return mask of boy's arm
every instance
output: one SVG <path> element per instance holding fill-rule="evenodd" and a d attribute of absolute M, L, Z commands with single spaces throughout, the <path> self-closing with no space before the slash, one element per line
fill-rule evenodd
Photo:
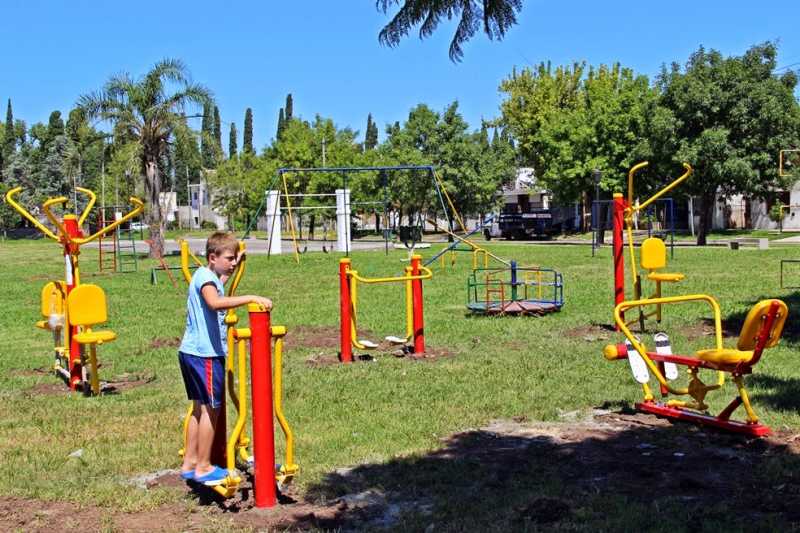
<path fill-rule="evenodd" d="M 239 307 L 251 303 L 256 303 L 264 305 L 268 310 L 272 308 L 272 303 L 270 299 L 255 295 L 229 296 L 219 296 L 217 289 L 212 283 L 207 283 L 201 289 L 202 296 L 206 304 L 211 309 L 216 311 Z"/>

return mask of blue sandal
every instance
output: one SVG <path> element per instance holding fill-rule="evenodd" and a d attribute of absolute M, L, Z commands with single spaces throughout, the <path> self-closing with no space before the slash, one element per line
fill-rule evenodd
<path fill-rule="evenodd" d="M 207 486 L 214 486 L 222 484 L 228 476 L 228 470 L 215 466 L 213 470 L 207 474 L 197 477 L 198 476 L 193 477 L 196 482 L 201 483 Z"/>
<path fill-rule="evenodd" d="M 188 481 L 193 481 L 195 478 L 194 470 L 191 470 L 187 471 L 181 471 L 180 474 L 181 479 Z"/>

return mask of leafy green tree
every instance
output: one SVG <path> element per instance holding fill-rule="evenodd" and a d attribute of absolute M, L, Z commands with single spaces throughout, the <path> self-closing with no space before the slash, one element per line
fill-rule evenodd
<path fill-rule="evenodd" d="M 515 24 L 517 14 L 522 8 L 523 0 L 376 0 L 376 7 L 385 14 L 393 5 L 403 5 L 392 19 L 379 33 L 379 42 L 383 45 L 391 47 L 397 46 L 400 42 L 415 26 L 420 25 L 419 35 L 421 39 L 431 36 L 443 19 L 451 20 L 456 17 L 459 21 L 449 48 L 450 61 L 459 62 L 463 56 L 462 46 L 482 28 L 484 33 L 491 39 L 502 39 L 509 28 Z"/>
<path fill-rule="evenodd" d="M 247 108 L 245 114 L 243 136 L 243 151 L 251 154 L 255 153 L 253 145 L 253 116 L 251 108 Z"/>
<path fill-rule="evenodd" d="M 139 148 L 138 158 L 139 170 L 143 178 L 147 205 L 146 219 L 150 227 L 150 235 L 153 243 L 150 252 L 153 257 L 163 256 L 165 222 L 159 200 L 162 187 L 162 177 L 158 162 L 167 155 L 166 151 L 176 124 L 180 122 L 186 104 L 207 105 L 212 101 L 210 92 L 204 87 L 190 82 L 185 65 L 180 60 L 167 59 L 159 62 L 141 78 L 136 80 L 127 75 L 114 76 L 108 81 L 102 91 L 82 96 L 79 101 L 80 105 L 86 112 L 88 117 L 99 117 L 127 130 Z M 178 85 L 179 89 L 173 93 L 167 93 L 167 83 Z"/>
<path fill-rule="evenodd" d="M 232 122 L 230 126 L 229 141 L 229 158 L 233 158 L 237 157 L 238 153 L 237 140 L 237 132 L 235 123 Z"/>
<path fill-rule="evenodd" d="M 175 187 L 178 202 L 184 205 L 188 203 L 188 194 L 187 183 L 198 183 L 202 176 L 202 159 L 198 144 L 200 133 L 193 130 L 189 127 L 185 118 L 177 122 L 173 131 L 174 140 L 172 146 L 172 158 L 174 162 L 175 182 Z"/>
<path fill-rule="evenodd" d="M 285 117 L 285 121 L 291 121 L 293 118 L 293 101 L 292 94 L 290 93 L 286 95 L 285 109 L 284 107 Z"/>
<path fill-rule="evenodd" d="M 551 190 L 559 203 L 579 201 L 585 191 L 593 191 L 592 170 L 598 168 L 603 174 L 603 190 L 619 190 L 629 167 L 649 155 L 648 137 L 649 129 L 647 116 L 656 108 L 657 94 L 649 85 L 647 78 L 617 64 L 587 69 L 583 62 L 554 69 L 548 64 L 541 64 L 535 69 L 525 69 L 520 73 L 515 72 L 500 84 L 500 90 L 507 95 L 501 105 L 501 123 L 516 142 L 521 165 L 533 167 L 537 178 L 543 186 Z M 647 183 L 639 183 L 639 190 L 646 192 Z"/>
<path fill-rule="evenodd" d="M 692 54 L 683 69 L 675 63 L 668 71 L 665 67 L 658 79 L 661 106 L 667 111 L 653 127 L 652 149 L 660 169 L 670 168 L 672 176 L 681 162 L 686 161 L 694 167 L 695 173 L 681 188 L 698 197 L 700 218 L 696 243 L 704 245 L 710 228 L 717 194 L 743 193 L 747 196 L 768 198 L 774 190 L 787 186 L 778 175 L 778 152 L 787 146 L 796 146 L 800 138 L 800 108 L 794 94 L 798 79 L 794 73 L 775 74 L 777 51 L 775 44 L 767 42 L 752 47 L 741 56 L 724 57 L 717 51 L 700 48 Z"/>

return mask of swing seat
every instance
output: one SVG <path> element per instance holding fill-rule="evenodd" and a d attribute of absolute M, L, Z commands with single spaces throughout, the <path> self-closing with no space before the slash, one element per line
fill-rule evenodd
<path fill-rule="evenodd" d="M 378 347 L 378 344 L 375 343 L 369 340 L 363 339 L 359 339 L 358 342 L 361 345 L 366 349 L 374 349 Z"/>
<path fill-rule="evenodd" d="M 386 335 L 385 340 L 393 344 L 400 345 L 406 344 L 407 340 L 405 338 L 401 338 L 396 336 L 387 336 Z"/>

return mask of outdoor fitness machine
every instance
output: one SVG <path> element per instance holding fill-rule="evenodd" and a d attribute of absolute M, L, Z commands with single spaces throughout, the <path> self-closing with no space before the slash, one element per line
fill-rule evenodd
<path fill-rule="evenodd" d="M 637 170 L 648 164 L 640 163 L 629 171 L 629 193 L 627 205 L 620 193 L 614 194 L 615 325 L 625 336 L 625 343 L 608 345 L 604 349 L 604 357 L 609 360 L 627 359 L 635 380 L 642 386 L 644 399 L 635 405 L 637 409 L 661 416 L 682 420 L 686 420 L 752 436 L 761 436 L 769 433 L 771 429 L 759 423 L 744 386 L 743 379 L 760 359 L 764 350 L 776 345 L 780 338 L 788 312 L 786 304 L 778 299 L 763 300 L 754 305 L 746 317 L 735 349 L 724 348 L 722 340 L 721 314 L 719 304 L 712 296 L 701 294 L 667 297 L 662 297 L 659 281 L 678 281 L 683 275 L 657 273 L 656 269 L 662 267 L 666 255 L 663 243 L 659 246 L 646 240 L 642 245 L 641 258 L 643 268 L 649 271 L 648 278 L 657 282 L 655 295 L 649 298 L 642 298 L 630 230 L 630 221 L 635 211 L 632 205 L 633 176 Z M 688 302 L 704 302 L 712 308 L 715 328 L 715 344 L 713 348 L 698 351 L 691 355 L 673 355 L 668 336 L 661 331 L 653 335 L 655 352 L 648 351 L 643 341 L 631 332 L 624 318 L 625 311 L 635 309 L 639 311 L 639 320 L 643 329 L 644 314 L 643 307 L 654 306 L 659 320 L 662 305 Z M 723 388 L 726 374 L 730 374 L 739 394 L 715 417 L 708 414 L 709 405 L 705 401 L 707 393 Z M 623 221 L 628 231 L 635 296 L 633 300 L 625 300 L 622 231 Z M 685 173 L 637 208 L 642 209 L 686 179 L 693 170 L 684 162 Z M 690 396 L 689 400 L 671 399 L 662 402 L 656 401 L 649 385 L 651 373 L 659 383 L 661 396 Z M 689 378 L 687 386 L 676 386 L 671 383 L 679 378 L 678 365 L 686 366 Z M 716 371 L 716 381 L 712 384 L 706 384 L 699 378 L 701 368 Z M 731 415 L 743 404 L 748 418 L 744 422 L 730 420 Z"/>
<path fill-rule="evenodd" d="M 632 167 L 628 174 L 628 192 L 627 203 L 621 193 L 613 193 L 613 245 L 615 306 L 625 300 L 624 271 L 624 249 L 623 224 L 627 235 L 634 294 L 634 300 L 639 300 L 642 296 L 642 280 L 637 268 L 633 235 L 633 217 L 683 182 L 693 173 L 690 164 L 683 163 L 684 173 L 644 202 L 634 205 L 634 177 L 637 171 L 648 166 L 649 162 L 641 162 Z M 648 271 L 647 278 L 656 283 L 655 292 L 651 298 L 661 298 L 661 284 L 678 282 L 684 278 L 684 274 L 659 272 L 666 266 L 666 247 L 662 240 L 655 237 L 648 237 L 642 244 L 640 252 L 641 267 Z M 645 318 L 656 315 L 658 323 L 662 319 L 661 304 L 656 304 L 656 310 L 647 314 L 640 306 L 638 318 L 643 331 Z"/>
<path fill-rule="evenodd" d="M 134 207 L 130 212 L 108 225 L 100 228 L 95 233 L 85 237 L 81 228 L 96 202 L 96 196 L 91 190 L 76 186 L 76 191 L 88 196 L 88 202 L 80 216 L 65 213 L 60 220 L 52 211 L 53 206 L 66 204 L 69 198 L 62 196 L 48 199 L 42 206 L 42 210 L 56 229 L 55 233 L 44 225 L 18 202 L 15 197 L 22 191 L 22 187 L 16 187 L 6 192 L 5 201 L 46 236 L 63 246 L 65 270 L 65 280 L 48 282 L 41 292 L 41 310 L 44 320 L 37 322 L 36 326 L 53 332 L 55 360 L 53 369 L 57 375 L 65 379 L 71 390 L 83 389 L 84 393 L 98 395 L 100 391 L 96 354 L 96 345 L 115 340 L 116 335 L 109 331 L 92 332 L 91 326 L 105 322 L 107 317 L 105 293 L 96 285 L 80 285 L 80 273 L 78 262 L 81 245 L 96 240 L 142 212 L 144 205 L 138 198 L 131 197 L 130 201 Z M 90 347 L 89 368 L 86 367 L 86 355 L 81 347 L 86 345 Z"/>
<path fill-rule="evenodd" d="M 281 486 L 289 484 L 300 469 L 293 458 L 293 433 L 282 411 L 282 363 L 283 339 L 287 332 L 284 326 L 271 326 L 270 312 L 258 304 L 248 304 L 249 328 L 237 328 L 238 318 L 233 308 L 226 312 L 225 321 L 227 328 L 226 388 L 238 415 L 231 434 L 226 441 L 226 409 L 223 400 L 218 427 L 224 430 L 216 432 L 212 452 L 212 463 L 226 465 L 228 475 L 223 483 L 212 488 L 224 498 L 232 497 L 240 487 L 242 478 L 236 467 L 237 456 L 245 465 L 253 465 L 255 507 L 274 507 L 277 501 L 275 481 Z M 248 408 L 247 395 L 247 342 L 250 346 L 250 377 L 252 402 L 253 454 L 247 452 L 251 441 L 246 432 Z M 285 461 L 276 465 L 275 456 L 273 412 L 283 432 L 285 439 Z M 181 241 L 181 264 L 183 276 L 187 283 L 191 282 L 190 256 L 196 264 L 200 263 L 185 241 Z M 246 262 L 244 258 L 245 244 L 239 241 L 239 253 L 242 258 L 230 280 L 229 296 L 234 294 L 245 271 Z M 184 449 L 192 409 L 191 404 L 183 422 Z M 272 359 L 274 338 L 274 364 Z M 183 448 L 178 453 L 183 456 Z"/>
<path fill-rule="evenodd" d="M 358 339 L 357 328 L 358 283 L 372 284 L 381 283 L 405 283 L 406 333 L 404 337 L 389 336 L 385 339 L 394 344 L 403 344 L 410 353 L 421 355 L 425 352 L 422 280 L 432 279 L 432 272 L 420 264 L 422 256 L 414 254 L 411 258 L 411 265 L 405 268 L 403 276 L 379 278 L 366 278 L 359 275 L 357 271 L 351 269 L 351 261 L 348 257 L 340 259 L 339 269 L 340 291 L 340 360 L 346 364 L 353 361 L 353 346 L 361 350 L 378 348 L 377 344 L 371 341 Z"/>

